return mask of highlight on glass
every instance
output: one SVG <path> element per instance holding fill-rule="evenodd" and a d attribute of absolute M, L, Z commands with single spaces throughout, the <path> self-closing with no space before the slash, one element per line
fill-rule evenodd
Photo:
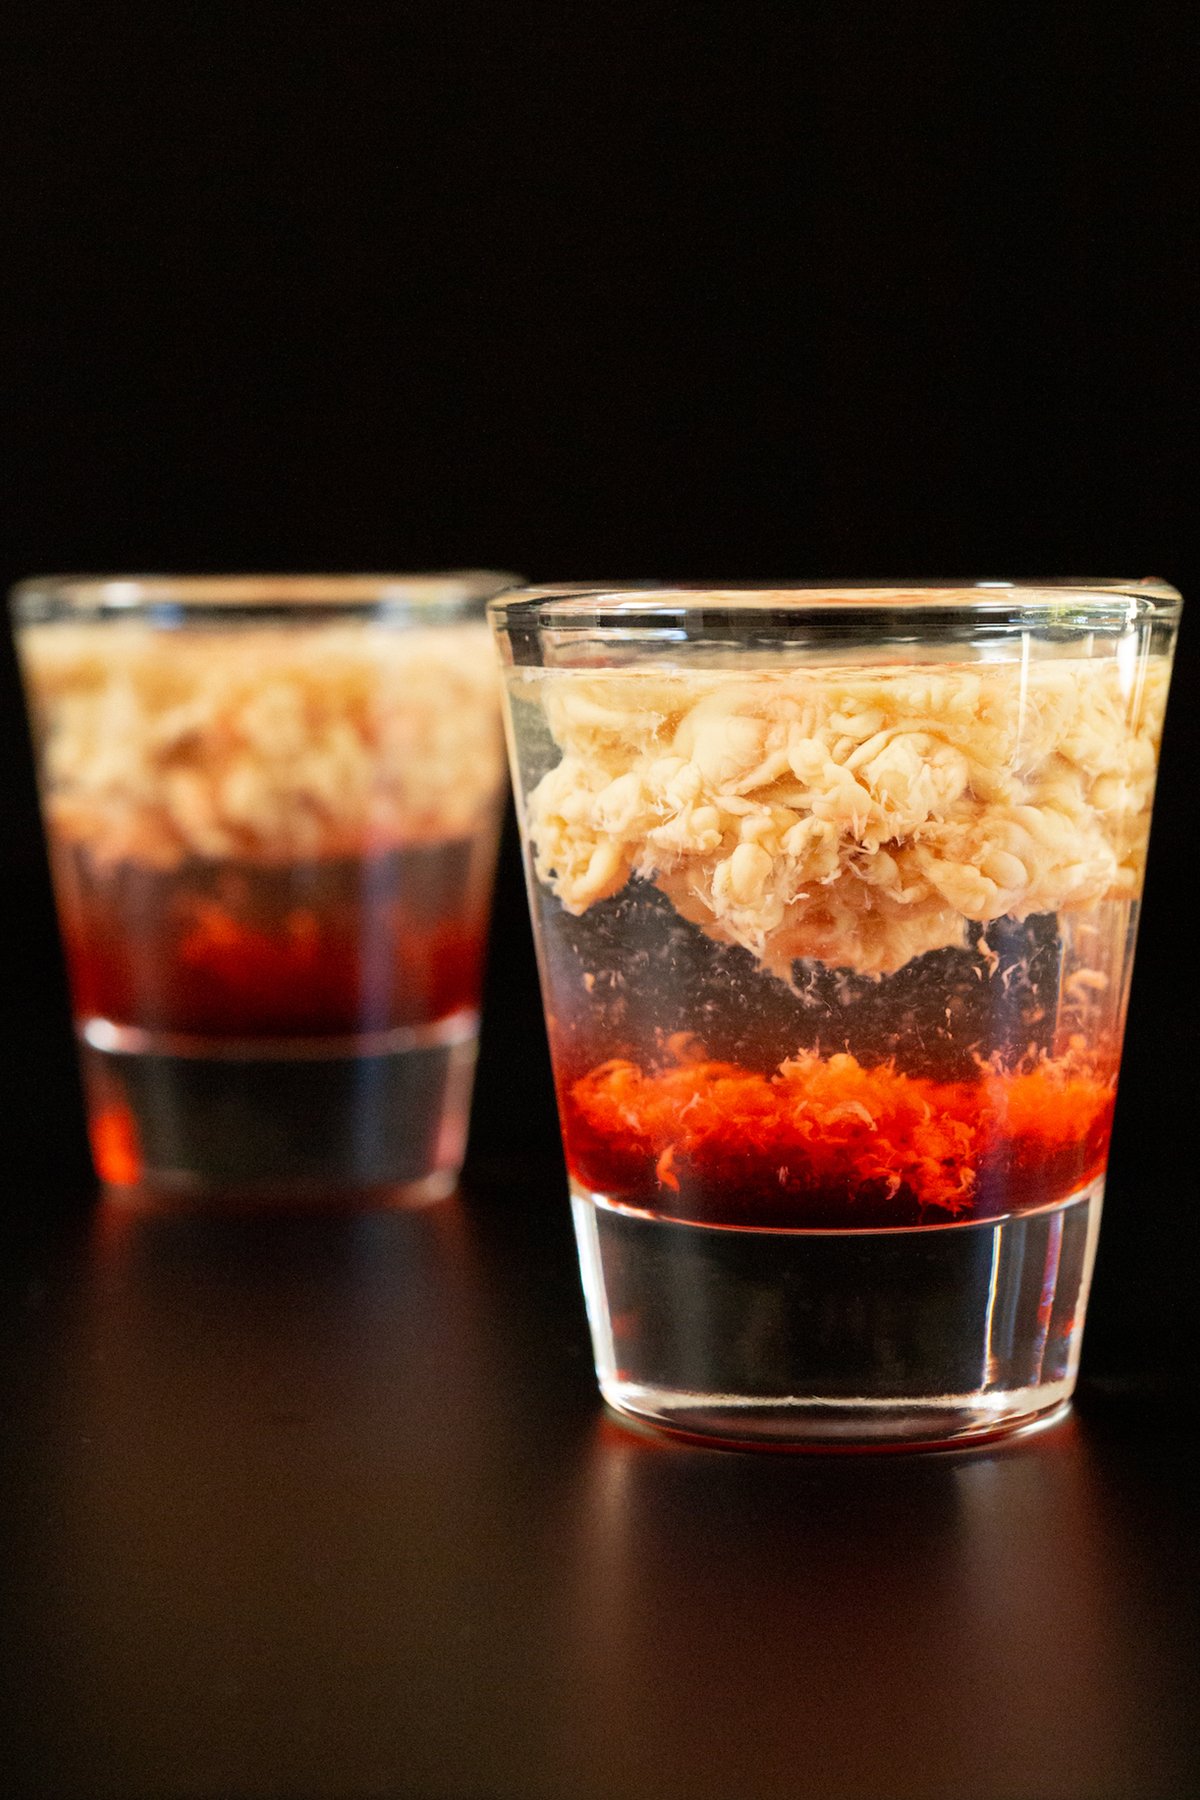
<path fill-rule="evenodd" d="M 94 1159 L 104 1181 L 166 1198 L 330 1199 L 378 1190 L 383 1197 L 418 1202 L 451 1188 L 464 1155 L 504 769 L 498 685 L 483 605 L 509 578 L 475 571 L 425 576 L 300 576 L 29 580 L 13 592 L 17 641 L 35 740 L 44 819 L 82 1057 Z"/>
<path fill-rule="evenodd" d="M 1180 599 L 1161 582 L 769 589 L 526 589 L 490 607 L 505 670 L 510 744 L 580 1256 L 600 1386 L 615 1408 L 705 1438 L 800 1445 L 946 1443 L 1016 1427 L 1059 1407 L 1073 1390 L 1095 1251 L 1162 723 Z"/>

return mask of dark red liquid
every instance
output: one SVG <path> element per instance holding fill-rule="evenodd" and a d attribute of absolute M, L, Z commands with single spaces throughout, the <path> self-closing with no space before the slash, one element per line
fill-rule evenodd
<path fill-rule="evenodd" d="M 891 1228 L 970 1220 L 1055 1203 L 1104 1172 L 1116 1092 L 1113 1071 L 1044 1058 L 1018 1070 L 981 1069 L 973 1080 L 941 1081 L 903 1075 L 890 1063 L 868 1068 L 846 1053 L 826 1058 L 811 1054 L 798 1057 L 771 1075 L 693 1055 L 650 1072 L 629 1061 L 611 1061 L 559 1086 L 568 1164 L 579 1183 L 618 1204 L 670 1218 L 711 1225 L 787 1228 Z"/>
<path fill-rule="evenodd" d="M 346 1035 L 429 1023 L 478 1004 L 486 931 L 488 846 L 456 842 L 283 869 L 252 865 L 189 863 L 167 873 L 127 865 L 99 876 L 78 857 L 64 856 L 58 871 L 64 938 L 77 1015 L 153 1030 L 230 1038 Z"/>

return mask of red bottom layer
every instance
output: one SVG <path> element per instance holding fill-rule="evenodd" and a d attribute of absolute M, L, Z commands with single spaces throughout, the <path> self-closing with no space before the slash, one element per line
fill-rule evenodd
<path fill-rule="evenodd" d="M 941 1082 L 903 1075 L 890 1063 L 867 1068 L 850 1055 L 798 1055 L 769 1076 L 732 1064 L 708 1061 L 701 1053 L 650 1072 L 629 1061 L 609 1061 L 565 1086 L 560 1096 L 568 1161 L 579 1183 L 621 1205 L 700 1224 L 778 1228 L 890 1228 L 962 1221 L 1053 1204 L 1102 1174 L 1106 1161 L 1115 1095 L 1115 1071 L 1069 1058 L 1045 1059 L 1018 1070 L 982 1069 L 972 1081 Z"/>

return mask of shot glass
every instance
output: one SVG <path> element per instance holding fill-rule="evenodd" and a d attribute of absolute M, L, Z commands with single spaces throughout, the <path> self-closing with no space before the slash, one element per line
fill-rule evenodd
<path fill-rule="evenodd" d="M 445 575 L 29 580 L 13 592 L 16 636 L 35 740 L 44 820 L 74 1006 L 95 1164 L 105 1183 L 170 1199 L 328 1199 L 372 1193 L 414 1203 L 449 1190 L 461 1165 L 468 1119 L 504 769 L 499 689 L 483 606 L 508 578 L 472 571 Z"/>
<path fill-rule="evenodd" d="M 1009 1430 L 1056 1410 L 1073 1392 L 1096 1242 L 1162 721 L 1180 601 L 1161 582 L 752 589 L 526 589 L 490 606 L 506 677 L 509 738 L 580 1258 L 600 1387 L 613 1408 L 705 1439 L 796 1446 L 944 1444 Z"/>

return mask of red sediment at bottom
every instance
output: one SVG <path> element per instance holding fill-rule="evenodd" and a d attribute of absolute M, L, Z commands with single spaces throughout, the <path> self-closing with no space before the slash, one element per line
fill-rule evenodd
<path fill-rule="evenodd" d="M 618 1204 L 683 1221 L 744 1228 L 883 1229 L 966 1221 L 1055 1203 L 1104 1173 L 1115 1097 L 1115 1067 L 1086 1064 L 1076 1057 L 1046 1058 L 1015 1070 L 983 1067 L 973 1080 L 947 1082 L 906 1075 L 889 1062 L 867 1067 L 851 1055 L 801 1054 L 768 1074 L 698 1056 L 651 1071 L 625 1060 L 609 1061 L 560 1087 L 567 1160 L 577 1182 Z"/>
<path fill-rule="evenodd" d="M 136 935 L 93 916 L 64 933 L 77 1013 L 151 1029 L 236 1038 L 341 1034 L 430 1022 L 479 1002 L 485 935 L 482 921 L 452 919 L 415 923 L 399 915 L 381 921 L 292 910 L 272 929 L 244 924 L 216 905 L 194 908 L 182 929 Z"/>

